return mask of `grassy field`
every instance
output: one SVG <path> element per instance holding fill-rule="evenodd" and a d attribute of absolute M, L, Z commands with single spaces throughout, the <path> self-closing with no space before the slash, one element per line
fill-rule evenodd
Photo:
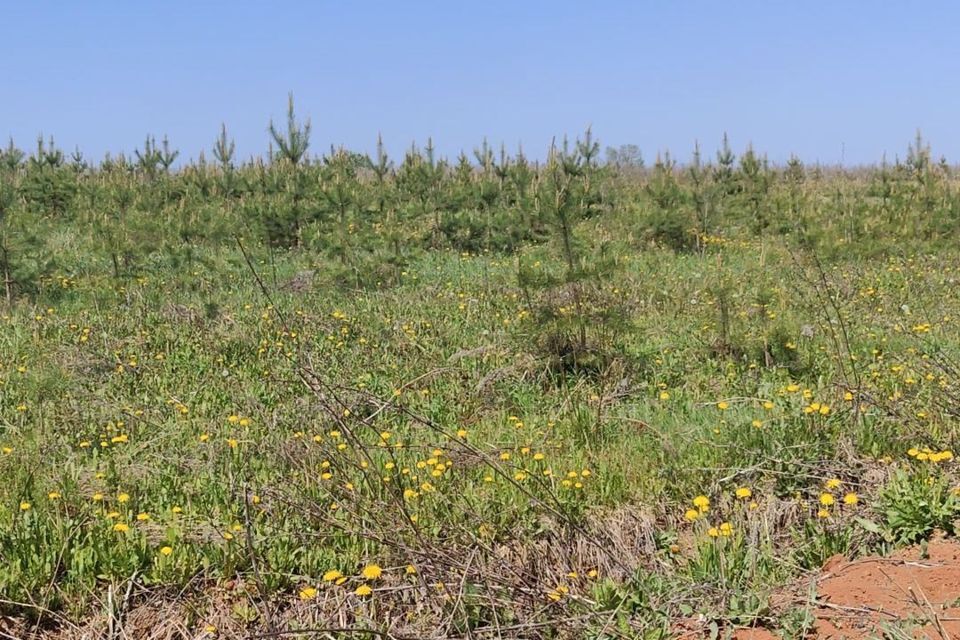
<path fill-rule="evenodd" d="M 0 602 L 11 634 L 109 637 L 271 637 L 300 629 L 312 637 L 382 637 L 669 638 L 681 623 L 718 638 L 737 626 L 765 626 L 789 638 L 803 635 L 804 605 L 777 606 L 769 596 L 833 556 L 882 552 L 955 530 L 960 511 L 954 450 L 957 443 L 960 180 L 917 139 L 901 164 L 853 170 L 769 164 L 753 151 L 678 165 L 665 155 L 652 166 L 600 161 L 589 135 L 538 163 L 482 148 L 449 164 L 415 148 L 398 165 L 337 150 L 322 158 L 286 157 L 234 167 L 223 135 L 220 161 L 167 168 L 160 147 L 147 145 L 138 160 L 114 158 L 92 167 L 43 143 L 29 158 L 9 148 L 0 159 L 0 245 L 7 300 L 0 317 Z"/>

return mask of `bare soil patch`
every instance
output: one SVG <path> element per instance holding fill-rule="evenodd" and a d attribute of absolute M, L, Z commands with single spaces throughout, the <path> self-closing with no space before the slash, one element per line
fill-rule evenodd
<path fill-rule="evenodd" d="M 828 559 L 816 581 L 816 600 L 810 605 L 814 620 L 807 637 L 828 640 L 856 640 L 882 637 L 943 639 L 960 638 L 960 544 L 955 540 L 934 539 L 925 548 L 913 547 L 899 551 L 888 557 L 867 557 L 851 561 L 840 556 Z M 767 640 L 781 637 L 766 629 L 747 629 L 738 631 L 736 640 Z M 792 602 L 798 605 L 797 596 L 808 591 L 808 584 L 794 586 Z"/>

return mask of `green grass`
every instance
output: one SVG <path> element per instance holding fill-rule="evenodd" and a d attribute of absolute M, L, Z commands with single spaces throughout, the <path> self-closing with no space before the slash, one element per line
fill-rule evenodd
<path fill-rule="evenodd" d="M 446 635 L 530 627 L 545 636 L 662 637 L 678 619 L 698 615 L 716 624 L 778 624 L 766 598 L 779 586 L 836 553 L 855 554 L 921 539 L 956 516 L 954 462 L 907 455 L 912 447 L 948 452 L 956 447 L 957 248 L 941 236 L 917 230 L 900 246 L 877 230 L 889 223 L 855 176 L 834 176 L 808 189 L 810 200 L 823 203 L 836 185 L 853 190 L 861 212 L 837 217 L 827 205 L 809 205 L 803 215 L 818 235 L 815 252 L 798 245 L 795 234 L 754 233 L 731 206 L 703 252 L 675 253 L 656 244 L 642 178 L 604 178 L 617 203 L 575 225 L 584 260 L 608 260 L 584 285 L 590 314 L 616 310 L 617 323 L 590 323 L 596 353 L 568 368 L 549 345 L 572 308 L 565 300 L 565 260 L 555 241 L 528 240 L 509 254 L 432 245 L 426 219 L 409 220 L 405 263 L 387 271 L 312 244 L 309 225 L 301 247 L 270 248 L 240 203 L 192 194 L 186 207 L 155 198 L 158 189 L 185 188 L 186 172 L 157 184 L 130 182 L 142 202 L 107 235 L 95 222 L 103 211 L 80 202 L 68 217 L 32 209 L 21 199 L 7 237 L 26 285 L 0 320 L 0 611 L 50 628 L 88 621 L 108 607 L 121 615 L 138 603 L 175 602 L 188 628 L 230 634 L 271 624 L 324 626 L 332 606 L 354 627 Z M 530 290 L 518 285 L 518 261 L 562 281 Z M 107 596 L 136 583 L 134 602 L 106 605 Z M 93 202 L 105 197 L 95 172 L 81 182 Z M 379 233 L 369 225 L 357 230 L 356 252 Z M 384 567 L 379 579 L 359 575 L 369 563 Z M 343 584 L 322 579 L 332 569 L 345 575 Z M 126 256 L 118 274 L 111 255 Z M 372 595 L 352 595 L 366 583 Z"/>

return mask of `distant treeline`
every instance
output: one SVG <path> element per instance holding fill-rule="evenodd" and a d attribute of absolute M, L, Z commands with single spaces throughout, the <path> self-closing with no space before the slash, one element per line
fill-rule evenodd
<path fill-rule="evenodd" d="M 715 157 L 703 157 L 698 147 L 683 165 L 667 152 L 646 165 L 637 146 L 608 149 L 604 158 L 590 130 L 575 140 L 554 143 L 542 162 L 484 143 L 452 160 L 438 157 L 432 142 L 411 148 L 398 161 L 389 157 L 380 140 L 373 156 L 334 148 L 319 156 L 310 156 L 310 124 L 297 121 L 291 98 L 286 125 L 270 125 L 270 155 L 237 164 L 234 145 L 224 126 L 214 142 L 211 162 L 204 158 L 175 167 L 179 152 L 165 139 L 148 138 L 132 157 L 121 155 L 91 165 L 79 151 L 68 154 L 42 137 L 30 154 L 10 143 L 0 154 L 0 263 L 8 299 L 29 290 L 38 277 L 52 268 L 58 257 L 44 249 L 45 230 L 68 225 L 74 233 L 86 234 L 118 278 L 136 272 L 150 252 L 234 241 L 237 235 L 264 246 L 316 251 L 339 268 L 345 283 L 385 286 L 397 281 L 411 255 L 424 250 L 448 249 L 466 252 L 515 252 L 524 245 L 572 236 L 577 223 L 598 216 L 610 216 L 638 247 L 658 245 L 682 252 L 704 252 L 727 239 L 779 234 L 833 248 L 869 250 L 874 239 L 897 233 L 906 242 L 932 243 L 960 232 L 960 199 L 954 170 L 943 160 L 933 162 L 928 144 L 918 134 L 901 161 L 848 170 L 804 165 L 797 157 L 778 167 L 750 147 L 738 155 L 725 138 Z M 559 197 L 569 206 L 558 219 Z"/>

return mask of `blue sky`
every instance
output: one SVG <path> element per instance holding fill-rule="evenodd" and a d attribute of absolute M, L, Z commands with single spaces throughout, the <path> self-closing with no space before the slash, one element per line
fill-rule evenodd
<path fill-rule="evenodd" d="M 147 134 L 165 135 L 189 158 L 210 147 L 223 121 L 235 139 L 241 158 L 266 152 L 268 119 L 283 119 L 288 90 L 294 92 L 298 112 L 313 119 L 313 151 L 324 151 L 331 143 L 362 151 L 372 150 L 379 130 L 393 154 L 432 135 L 443 155 L 471 149 L 484 138 L 541 156 L 553 135 L 576 134 L 590 124 L 604 145 L 638 144 L 648 160 L 665 148 L 685 160 L 697 139 L 711 152 L 726 130 L 736 151 L 751 142 L 777 162 L 795 153 L 806 161 L 866 163 L 903 153 L 918 127 L 932 143 L 934 153 L 960 162 L 960 2 L 813 1 L 661 2 L 468 1 L 424 2 L 223 2 L 183 1 L 85 2 L 0 0 L 0 136 L 12 135 L 20 147 L 32 147 L 37 133 L 52 134 L 68 150 L 78 145 L 90 158 L 135 149 Z"/>

